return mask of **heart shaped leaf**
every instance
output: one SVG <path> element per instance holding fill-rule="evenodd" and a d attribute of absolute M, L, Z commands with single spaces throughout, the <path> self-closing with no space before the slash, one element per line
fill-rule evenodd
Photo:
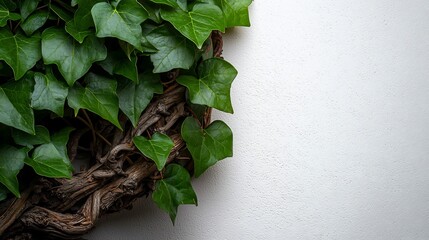
<path fill-rule="evenodd" d="M 117 84 L 115 80 L 110 79 L 90 73 L 85 77 L 85 82 L 87 83 L 86 87 L 82 87 L 81 85 L 77 84 L 69 90 L 69 94 L 67 98 L 69 106 L 74 109 L 76 116 L 80 109 L 86 109 L 98 115 L 108 121 L 109 121 L 119 128 L 122 129 L 118 120 L 119 104 L 118 96 L 116 94 L 116 90 Z"/>
<path fill-rule="evenodd" d="M 107 55 L 107 50 L 102 41 L 94 36 L 88 36 L 81 45 L 77 42 L 63 30 L 58 28 L 47 28 L 42 35 L 42 51 L 43 59 L 45 64 L 56 64 L 69 85 L 72 86 L 74 82 L 83 76 L 89 69 L 94 62 L 104 60 Z"/>
<path fill-rule="evenodd" d="M 156 182 L 155 190 L 152 195 L 152 199 L 157 205 L 160 208 L 168 213 L 173 223 L 174 224 L 177 213 L 178 207 L 179 205 L 188 204 L 192 204 L 197 205 L 197 197 L 192 187 L 190 180 L 190 176 L 186 169 L 181 166 L 177 164 L 171 164 L 166 167 L 166 170 L 164 174 L 164 178 Z"/>
<path fill-rule="evenodd" d="M 229 113 L 233 113 L 233 110 L 230 97 L 230 91 L 231 85 L 237 74 L 237 70 L 229 63 L 224 60 L 215 58 L 204 60 L 198 68 L 198 78 L 193 76 L 185 75 L 180 76 L 177 80 L 178 83 L 185 86 L 189 89 L 191 103 L 206 105 Z"/>
<path fill-rule="evenodd" d="M 223 16 L 222 10 L 217 6 L 213 4 L 201 3 L 196 3 L 191 11 L 184 11 L 180 9 L 164 9 L 161 11 L 161 15 L 164 20 L 168 21 L 183 35 L 189 39 L 196 44 L 199 50 L 210 35 L 213 30 L 217 30 L 224 31 L 225 29 L 224 23 L 224 19 L 218 16 Z"/>
<path fill-rule="evenodd" d="M 227 157 L 231 157 L 233 153 L 232 146 L 233 137 L 231 129 L 222 121 L 215 121 L 209 125 L 206 129 L 202 129 L 197 120 L 191 117 L 189 117 L 183 122 L 181 131 L 183 139 L 185 140 L 187 147 L 191 154 L 194 161 L 194 173 L 197 178 L 205 171 L 219 161 Z"/>
<path fill-rule="evenodd" d="M 19 79 L 24 76 L 27 71 L 32 68 L 41 57 L 40 46 L 40 37 L 38 36 L 27 37 L 19 33 L 14 35 L 8 30 L 3 27 L 0 31 L 0 59 L 5 61 L 13 70 L 15 79 Z"/>
<path fill-rule="evenodd" d="M 115 37 L 131 44 L 138 49 L 142 50 L 141 40 L 142 36 L 142 30 L 140 24 L 148 18 L 148 13 L 140 3 L 135 0 L 122 0 L 118 3 L 114 1 L 117 5 L 110 4 L 105 2 L 95 4 L 91 11 L 96 28 L 97 37 L 103 38 L 104 37 Z"/>
<path fill-rule="evenodd" d="M 173 142 L 167 135 L 159 133 L 155 133 L 150 140 L 149 140 L 142 136 L 137 136 L 132 139 L 135 145 L 140 151 L 143 155 L 149 158 L 154 161 L 157 167 L 160 172 L 164 167 L 166 163 L 168 157 L 171 151 L 174 146 Z"/>
<path fill-rule="evenodd" d="M 87 0 L 79 2 L 79 7 L 76 11 L 72 20 L 67 21 L 65 29 L 74 39 L 80 43 L 84 43 L 83 42 L 85 38 L 93 33 L 92 27 L 94 27 L 94 23 L 92 18 L 91 11 L 92 8 L 96 3 L 103 2 L 103 0 Z"/>
<path fill-rule="evenodd" d="M 0 182 L 11 192 L 17 197 L 21 196 L 20 195 L 19 188 L 19 184 L 17 179 L 17 175 L 24 165 L 24 161 L 27 156 L 27 149 L 25 148 L 18 149 L 12 146 L 4 145 L 0 147 Z"/>
<path fill-rule="evenodd" d="M 14 140 L 15 143 L 19 145 L 24 146 L 31 148 L 35 145 L 39 145 L 43 144 L 48 143 L 51 141 L 49 132 L 47 128 L 43 126 L 39 125 L 38 124 L 35 128 L 35 134 L 29 134 L 25 132 L 18 130 L 13 130 L 12 132 L 12 136 Z"/>

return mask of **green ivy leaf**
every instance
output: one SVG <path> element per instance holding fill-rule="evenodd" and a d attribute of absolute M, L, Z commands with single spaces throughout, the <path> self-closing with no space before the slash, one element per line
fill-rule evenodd
<path fill-rule="evenodd" d="M 122 129 L 120 124 L 118 120 L 119 104 L 118 95 L 117 97 L 116 90 L 117 84 L 115 80 L 110 79 L 90 73 L 84 79 L 88 86 L 83 87 L 78 84 L 71 88 L 70 88 L 68 97 L 67 97 L 69 106 L 74 109 L 76 116 L 80 109 L 86 109 L 98 115 L 108 121 L 109 121 L 119 128 Z"/>
<path fill-rule="evenodd" d="M 146 73 L 140 76 L 139 83 L 137 84 L 133 82 L 129 81 L 123 81 L 118 90 L 119 102 L 119 106 L 121 110 L 125 113 L 132 123 L 134 127 L 136 126 L 141 114 L 150 102 L 153 97 L 154 93 L 162 94 L 163 88 L 158 75 Z"/>
<path fill-rule="evenodd" d="M 187 11 L 187 1 L 185 0 L 150 0 L 155 3 L 160 4 L 166 5 L 175 8 L 180 8 L 184 11 Z"/>
<path fill-rule="evenodd" d="M 142 136 L 137 136 L 132 139 L 135 145 L 140 151 L 143 155 L 149 158 L 154 161 L 156 165 L 158 170 L 161 171 L 164 167 L 166 163 L 168 157 L 174 145 L 173 141 L 171 140 L 169 136 L 157 132 L 153 135 L 151 139 L 149 140 Z"/>
<path fill-rule="evenodd" d="M 24 76 L 27 71 L 32 68 L 41 57 L 40 46 L 40 37 L 38 36 L 27 37 L 19 33 L 14 36 L 9 30 L 2 28 L 0 31 L 0 59 L 5 61 L 13 70 L 15 79 L 19 79 Z"/>
<path fill-rule="evenodd" d="M 103 38 L 104 37 L 115 37 L 131 44 L 138 49 L 142 50 L 141 42 L 142 32 L 140 24 L 148 18 L 148 14 L 142 5 L 135 0 L 122 0 L 115 6 L 105 2 L 95 4 L 91 11 L 96 28 L 97 37 Z"/>
<path fill-rule="evenodd" d="M 6 145 L 0 147 L 0 182 L 11 192 L 17 197 L 20 197 L 19 184 L 17 179 L 17 175 L 24 165 L 24 160 L 27 155 L 27 149 L 25 148 L 18 149 L 12 146 L 4 146 Z"/>
<path fill-rule="evenodd" d="M 0 0 L 0 27 L 2 27 L 6 26 L 8 20 L 17 20 L 21 19 L 21 15 L 20 15 L 16 13 L 11 13 L 10 10 L 10 6 L 8 6 L 8 1 Z"/>
<path fill-rule="evenodd" d="M 57 80 L 52 71 L 47 71 L 47 74 L 37 73 L 34 74 L 35 83 L 34 90 L 32 94 L 32 98 L 31 105 L 33 109 L 42 110 L 46 109 L 51 111 L 55 113 L 59 116 L 63 116 L 64 108 L 65 101 L 68 93 L 68 88 L 66 84 L 62 81 Z"/>
<path fill-rule="evenodd" d="M 22 30 L 26 33 L 27 36 L 31 36 L 33 33 L 39 29 L 45 24 L 49 17 L 49 12 L 45 10 L 39 10 L 30 15 L 21 25 Z"/>
<path fill-rule="evenodd" d="M 187 12 L 180 9 L 163 9 L 161 12 L 161 17 L 165 20 L 169 22 L 183 35 L 189 39 L 196 44 L 199 50 L 210 35 L 213 30 L 217 30 L 224 31 L 225 29 L 223 15 L 222 10 L 217 6 L 212 4 L 202 3 L 196 3 L 191 11 Z"/>
<path fill-rule="evenodd" d="M 67 154 L 67 149 L 66 145 L 68 141 L 70 133 L 74 129 L 70 128 L 65 128 L 56 133 L 51 136 L 51 142 L 49 143 L 43 144 L 35 148 L 31 158 L 26 158 L 25 163 L 33 168 L 37 174 L 43 176 L 47 177 L 62 178 L 71 178 L 73 168 Z"/>
<path fill-rule="evenodd" d="M 232 82 L 237 74 L 237 70 L 229 63 L 224 60 L 216 58 L 204 60 L 198 68 L 198 78 L 186 75 L 179 76 L 177 80 L 178 83 L 185 86 L 189 89 L 190 99 L 192 103 L 206 105 L 229 113 L 233 113 L 233 110 L 230 97 L 230 90 Z"/>
<path fill-rule="evenodd" d="M 138 81 L 137 58 L 138 57 L 134 54 L 130 56 L 130 60 L 122 51 L 110 51 L 107 56 L 105 60 L 99 63 L 100 66 L 111 75 L 116 74 L 123 76 L 137 83 Z"/>
<path fill-rule="evenodd" d="M 249 14 L 248 9 L 249 6 L 252 2 L 252 0 L 199 0 L 203 2 L 215 4 L 219 6 L 223 11 L 225 19 L 225 27 L 244 26 L 250 26 Z"/>
<path fill-rule="evenodd" d="M 39 0 L 24 0 L 21 6 L 20 11 L 22 19 L 22 20 L 26 20 L 27 17 L 35 11 L 39 3 Z"/>
<path fill-rule="evenodd" d="M 7 197 L 7 195 L 9 192 L 6 187 L 4 187 L 1 183 L 0 186 L 0 202 L 6 199 Z"/>
<path fill-rule="evenodd" d="M 33 111 L 30 106 L 31 97 L 31 93 L 33 89 L 33 82 L 29 79 L 23 79 L 19 81 L 10 82 L 0 86 L 0 102 L 1 106 L 0 111 L 0 123 L 3 123 L 7 125 L 31 134 L 35 134 L 34 121 L 34 116 Z"/>
<path fill-rule="evenodd" d="M 84 39 L 93 33 L 93 32 L 90 28 L 94 26 L 94 24 L 91 13 L 92 8 L 96 3 L 103 2 L 103 0 L 87 0 L 79 3 L 79 7 L 76 11 L 74 15 L 73 19 L 67 22 L 65 28 L 68 33 L 73 36 L 74 39 L 80 43 L 83 43 Z"/>
<path fill-rule="evenodd" d="M 193 43 L 189 41 L 184 37 L 179 34 L 173 29 L 165 25 L 164 25 L 151 31 L 147 37 L 148 41 L 158 50 L 156 53 L 150 55 L 151 60 L 154 64 L 154 68 L 153 72 L 157 73 L 166 72 L 171 70 L 175 68 L 179 68 L 188 69 L 193 65 L 195 58 L 195 48 Z"/>
<path fill-rule="evenodd" d="M 87 72 L 94 62 L 104 60 L 107 55 L 107 50 L 102 41 L 94 36 L 88 36 L 82 44 L 78 43 L 63 30 L 58 28 L 47 28 L 42 35 L 42 51 L 43 59 L 45 64 L 55 64 L 58 66 L 61 73 L 71 87 L 76 80 L 82 77 Z"/>
<path fill-rule="evenodd" d="M 198 177 L 205 171 L 219 161 L 227 157 L 231 157 L 233 153 L 232 146 L 233 137 L 231 129 L 222 121 L 215 121 L 209 125 L 206 129 L 202 129 L 197 120 L 192 117 L 187 117 L 182 125 L 181 134 L 186 143 L 187 147 L 191 154 L 194 161 L 194 172 L 196 177 Z"/>
<path fill-rule="evenodd" d="M 152 198 L 159 208 L 167 212 L 170 216 L 170 218 L 174 224 L 177 213 L 178 207 L 179 205 L 188 204 L 192 204 L 197 205 L 197 197 L 192 187 L 190 180 L 190 176 L 186 169 L 181 166 L 177 164 L 169 164 L 166 168 L 166 170 L 164 174 L 164 178 L 156 182 L 155 190 L 152 195 Z"/>
<path fill-rule="evenodd" d="M 64 8 L 60 7 L 55 4 L 51 2 L 50 1 L 49 6 L 50 10 L 56 14 L 60 19 L 66 22 L 72 20 L 73 16 L 66 11 L 65 10 Z"/>
<path fill-rule="evenodd" d="M 49 131 L 46 127 L 40 125 L 36 125 L 38 126 L 35 126 L 35 134 L 29 134 L 25 132 L 18 130 L 13 130 L 12 133 L 12 137 L 15 143 L 19 145 L 24 146 L 31 148 L 35 145 L 39 145 L 43 144 L 48 143 L 51 141 Z"/>

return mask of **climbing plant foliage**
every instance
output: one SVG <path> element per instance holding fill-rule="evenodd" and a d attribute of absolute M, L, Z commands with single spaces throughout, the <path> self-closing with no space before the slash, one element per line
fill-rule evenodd
<path fill-rule="evenodd" d="M 71 178 L 76 171 L 69 159 L 67 144 L 71 133 L 77 130 L 74 121 L 90 114 L 104 119 L 120 131 L 125 128 L 121 115 L 127 117 L 133 128 L 138 125 L 139 118 L 153 98 L 165 91 L 160 76 L 178 68 L 180 73 L 176 81 L 187 89 L 188 102 L 197 109 L 199 105 L 233 113 L 230 96 L 230 87 L 238 72 L 231 64 L 220 58 L 214 58 L 210 35 L 214 31 L 223 31 L 227 28 L 237 26 L 250 26 L 248 12 L 251 0 L 23 0 L 0 0 L 0 201 L 13 197 L 20 197 L 23 187 L 32 183 L 22 175 L 37 175 L 50 178 Z M 232 155 L 232 131 L 224 122 L 216 121 L 203 128 L 197 114 L 182 121 L 181 133 L 194 163 L 194 172 L 189 173 L 181 164 L 165 164 L 174 144 L 171 138 L 163 132 L 157 132 L 149 137 L 135 136 L 132 142 L 144 157 L 154 162 L 162 177 L 156 182 L 152 198 L 160 208 L 168 212 L 174 223 L 179 204 L 197 204 L 197 198 L 190 182 L 191 175 L 198 177 L 216 162 Z"/>

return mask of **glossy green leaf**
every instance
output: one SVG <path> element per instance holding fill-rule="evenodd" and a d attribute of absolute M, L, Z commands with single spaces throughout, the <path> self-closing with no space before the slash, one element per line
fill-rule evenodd
<path fill-rule="evenodd" d="M 19 33 L 14 35 L 8 30 L 3 27 L 0 31 L 0 59 L 5 61 L 13 70 L 15 79 L 19 79 L 24 76 L 27 71 L 32 68 L 41 57 L 40 44 L 40 37 L 38 36 L 27 37 Z"/>
<path fill-rule="evenodd" d="M 69 90 L 69 94 L 67 98 L 69 106 L 74 109 L 76 116 L 80 109 L 86 109 L 98 115 L 108 121 L 109 121 L 119 128 L 122 129 L 118 120 L 119 104 L 118 95 L 117 97 L 116 90 L 117 84 L 115 80 L 110 79 L 90 73 L 86 76 L 85 81 L 88 84 L 84 87 L 77 84 Z"/>
<path fill-rule="evenodd" d="M 192 117 L 187 117 L 182 125 L 181 134 L 186 143 L 187 147 L 191 154 L 194 161 L 194 172 L 196 177 L 198 177 L 205 171 L 219 161 L 227 157 L 231 157 L 233 153 L 232 145 L 233 137 L 231 129 L 222 121 L 215 121 L 209 125 L 206 129 L 202 129 L 197 120 Z"/>
<path fill-rule="evenodd" d="M 85 38 L 93 33 L 92 27 L 94 27 L 94 23 L 92 18 L 91 11 L 92 7 L 97 3 L 105 1 L 103 0 L 87 0 L 79 3 L 79 7 L 76 11 L 74 15 L 73 19 L 67 22 L 65 28 L 68 33 L 74 37 L 74 39 L 80 43 L 84 43 L 83 42 Z"/>
<path fill-rule="evenodd" d="M 225 27 L 244 26 L 250 26 L 249 13 L 248 8 L 252 1 L 253 0 L 199 0 L 203 2 L 215 4 L 219 6 L 222 10 L 224 14 L 225 20 Z"/>
<path fill-rule="evenodd" d="M 217 6 L 213 4 L 201 3 L 196 3 L 191 11 L 187 12 L 180 9 L 162 9 L 161 14 L 162 18 L 169 22 L 183 35 L 195 43 L 198 48 L 201 48 L 203 44 L 207 39 L 210 35 L 213 30 L 217 30 L 224 31 L 225 29 L 223 15 L 222 10 Z"/>
<path fill-rule="evenodd" d="M 4 187 L 1 183 L 0 186 L 0 202 L 6 199 L 7 197 L 7 195 L 9 192 L 6 187 Z"/>
<path fill-rule="evenodd" d="M 164 174 L 164 178 L 156 182 L 155 190 L 152 195 L 152 198 L 159 208 L 165 211 L 169 214 L 171 219 L 174 224 L 177 213 L 178 207 L 179 205 L 188 204 L 192 204 L 197 205 L 197 197 L 192 187 L 190 180 L 190 176 L 186 169 L 181 166 L 177 164 L 169 164 L 166 168 L 166 170 Z"/>
<path fill-rule="evenodd" d="M 72 86 L 74 82 L 83 76 L 87 72 L 94 62 L 104 60 L 107 55 L 107 50 L 102 41 L 94 36 L 88 36 L 82 44 L 78 43 L 63 30 L 58 28 L 47 28 L 42 35 L 42 51 L 43 59 L 45 64 L 56 64 L 69 85 Z"/>
<path fill-rule="evenodd" d="M 129 60 L 123 51 L 110 51 L 107 56 L 105 60 L 99 63 L 100 66 L 111 75 L 116 74 L 123 76 L 137 83 L 138 81 L 137 58 L 136 54 L 132 54 Z"/>
<path fill-rule="evenodd" d="M 10 82 L 0 86 L 0 101 L 1 105 L 0 112 L 0 122 L 7 125 L 31 134 L 35 134 L 34 121 L 34 116 L 33 111 L 30 106 L 31 98 L 31 93 L 33 89 L 33 82 L 29 79 L 23 79 L 19 81 Z"/>
<path fill-rule="evenodd" d="M 30 15 L 21 25 L 22 30 L 26 33 L 27 36 L 31 36 L 34 32 L 41 28 L 46 22 L 47 21 L 49 16 L 49 12 L 45 10 L 39 10 Z"/>
<path fill-rule="evenodd" d="M 136 126 L 139 118 L 143 111 L 147 106 L 149 104 L 155 93 L 160 94 L 163 92 L 163 87 L 161 83 L 158 75 L 152 74 L 144 74 L 140 76 L 139 83 L 137 84 L 131 81 L 123 81 L 118 89 L 119 102 L 119 106 L 121 110 L 125 113 L 132 123 L 134 127 Z"/>
<path fill-rule="evenodd" d="M 21 19 L 21 15 L 19 14 L 10 12 L 10 6 L 7 6 L 10 4 L 6 3 L 9 1 L 1 0 L 0 1 L 0 27 L 2 27 L 6 26 L 8 20 L 17 20 Z"/>
<path fill-rule="evenodd" d="M 97 37 L 103 38 L 104 37 L 114 37 L 130 43 L 135 47 L 140 50 L 142 49 L 141 43 L 142 31 L 140 24 L 148 18 L 148 14 L 141 4 L 134 0 L 122 0 L 115 6 L 105 2 L 97 3 L 91 10 L 92 15 L 96 28 Z"/>
<path fill-rule="evenodd" d="M 180 8 L 184 11 L 187 11 L 187 1 L 185 0 L 150 0 L 155 3 L 160 4 L 166 5 L 175 8 Z"/>
<path fill-rule="evenodd" d="M 35 148 L 31 158 L 26 158 L 25 163 L 33 168 L 37 174 L 43 176 L 47 177 L 64 178 L 70 178 L 73 170 L 73 168 L 67 154 L 67 149 L 66 144 L 67 144 L 70 133 L 73 129 L 71 128 L 66 128 L 57 132 L 51 136 L 51 142 L 49 143 L 43 144 Z"/>
<path fill-rule="evenodd" d="M 27 155 L 27 150 L 24 148 L 19 149 L 12 146 L 2 145 L 4 146 L 0 146 L 0 182 L 11 192 L 17 197 L 20 197 L 19 184 L 17 178 L 19 171 L 23 168 L 24 164 L 24 160 Z"/>
<path fill-rule="evenodd" d="M 150 33 L 147 37 L 148 41 L 158 50 L 156 53 L 150 55 L 151 61 L 153 62 L 154 68 L 153 72 L 157 73 L 166 72 L 171 70 L 175 68 L 179 68 L 188 69 L 194 64 L 195 56 L 195 48 L 193 43 L 189 41 L 184 37 L 180 35 L 177 31 L 165 25 L 154 29 Z"/>
<path fill-rule="evenodd" d="M 35 145 L 39 145 L 43 144 L 48 143 L 51 141 L 49 132 L 47 128 L 43 126 L 39 125 L 35 126 L 35 135 L 31 134 L 18 130 L 13 130 L 12 133 L 12 139 L 13 137 L 15 143 L 19 145 L 24 146 L 31 148 Z"/>
<path fill-rule="evenodd" d="M 55 113 L 59 116 L 63 116 L 64 108 L 65 101 L 68 93 L 68 88 L 65 82 L 57 80 L 57 79 L 51 71 L 48 71 L 46 75 L 39 73 L 34 74 L 35 83 L 34 90 L 32 94 L 32 98 L 31 105 L 33 109 L 42 110 L 46 109 L 51 111 Z"/>
<path fill-rule="evenodd" d="M 168 157 L 174 145 L 173 141 L 171 140 L 169 136 L 156 132 L 150 140 L 142 136 L 137 136 L 133 138 L 133 142 L 143 155 L 149 158 L 154 161 L 156 165 L 158 170 L 161 171 L 164 167 L 166 163 Z"/>
<path fill-rule="evenodd" d="M 230 90 L 232 82 L 237 74 L 237 70 L 229 63 L 224 60 L 216 58 L 204 60 L 198 68 L 198 78 L 186 75 L 180 76 L 177 80 L 179 84 L 186 86 L 189 90 L 190 99 L 192 103 L 206 105 L 229 113 L 233 113 L 233 110 L 230 97 Z"/>
<path fill-rule="evenodd" d="M 70 21 L 73 17 L 72 15 L 63 8 L 51 2 L 50 1 L 49 6 L 50 10 L 56 14 L 60 19 L 66 22 Z"/>
<path fill-rule="evenodd" d="M 22 3 L 20 10 L 21 16 L 23 20 L 24 20 L 33 13 L 36 9 L 39 3 L 39 0 L 24 0 Z"/>

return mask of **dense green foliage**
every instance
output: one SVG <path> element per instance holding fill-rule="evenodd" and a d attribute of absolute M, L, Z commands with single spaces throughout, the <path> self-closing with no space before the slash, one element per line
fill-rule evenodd
<path fill-rule="evenodd" d="M 214 58 L 209 37 L 213 30 L 225 31 L 230 26 L 249 26 L 248 7 L 252 0 L 23 0 L 0 0 L 0 201 L 12 195 L 19 197 L 23 186 L 31 183 L 19 181 L 24 171 L 46 177 L 71 178 L 74 171 L 67 153 L 67 143 L 74 126 L 68 122 L 83 111 L 88 111 L 106 120 L 120 129 L 124 128 L 118 118 L 121 112 L 127 116 L 135 128 L 140 116 L 155 94 L 162 94 L 164 90 L 159 75 L 175 69 L 181 69 L 177 82 L 187 88 L 190 103 L 216 108 L 229 113 L 233 112 L 230 97 L 231 84 L 238 72 L 224 59 Z M 179 204 L 197 204 L 197 199 L 190 183 L 190 174 L 179 164 L 166 165 L 167 158 L 174 145 L 169 136 L 157 132 L 149 139 L 139 135 L 132 140 L 145 157 L 154 161 L 159 171 L 163 171 L 163 178 L 157 182 L 153 197 L 158 206 L 168 212 L 174 222 Z M 189 117 L 183 123 L 181 133 L 194 160 L 196 178 L 216 162 L 232 155 L 232 132 L 224 122 L 216 121 L 204 130 L 196 119 Z"/>

